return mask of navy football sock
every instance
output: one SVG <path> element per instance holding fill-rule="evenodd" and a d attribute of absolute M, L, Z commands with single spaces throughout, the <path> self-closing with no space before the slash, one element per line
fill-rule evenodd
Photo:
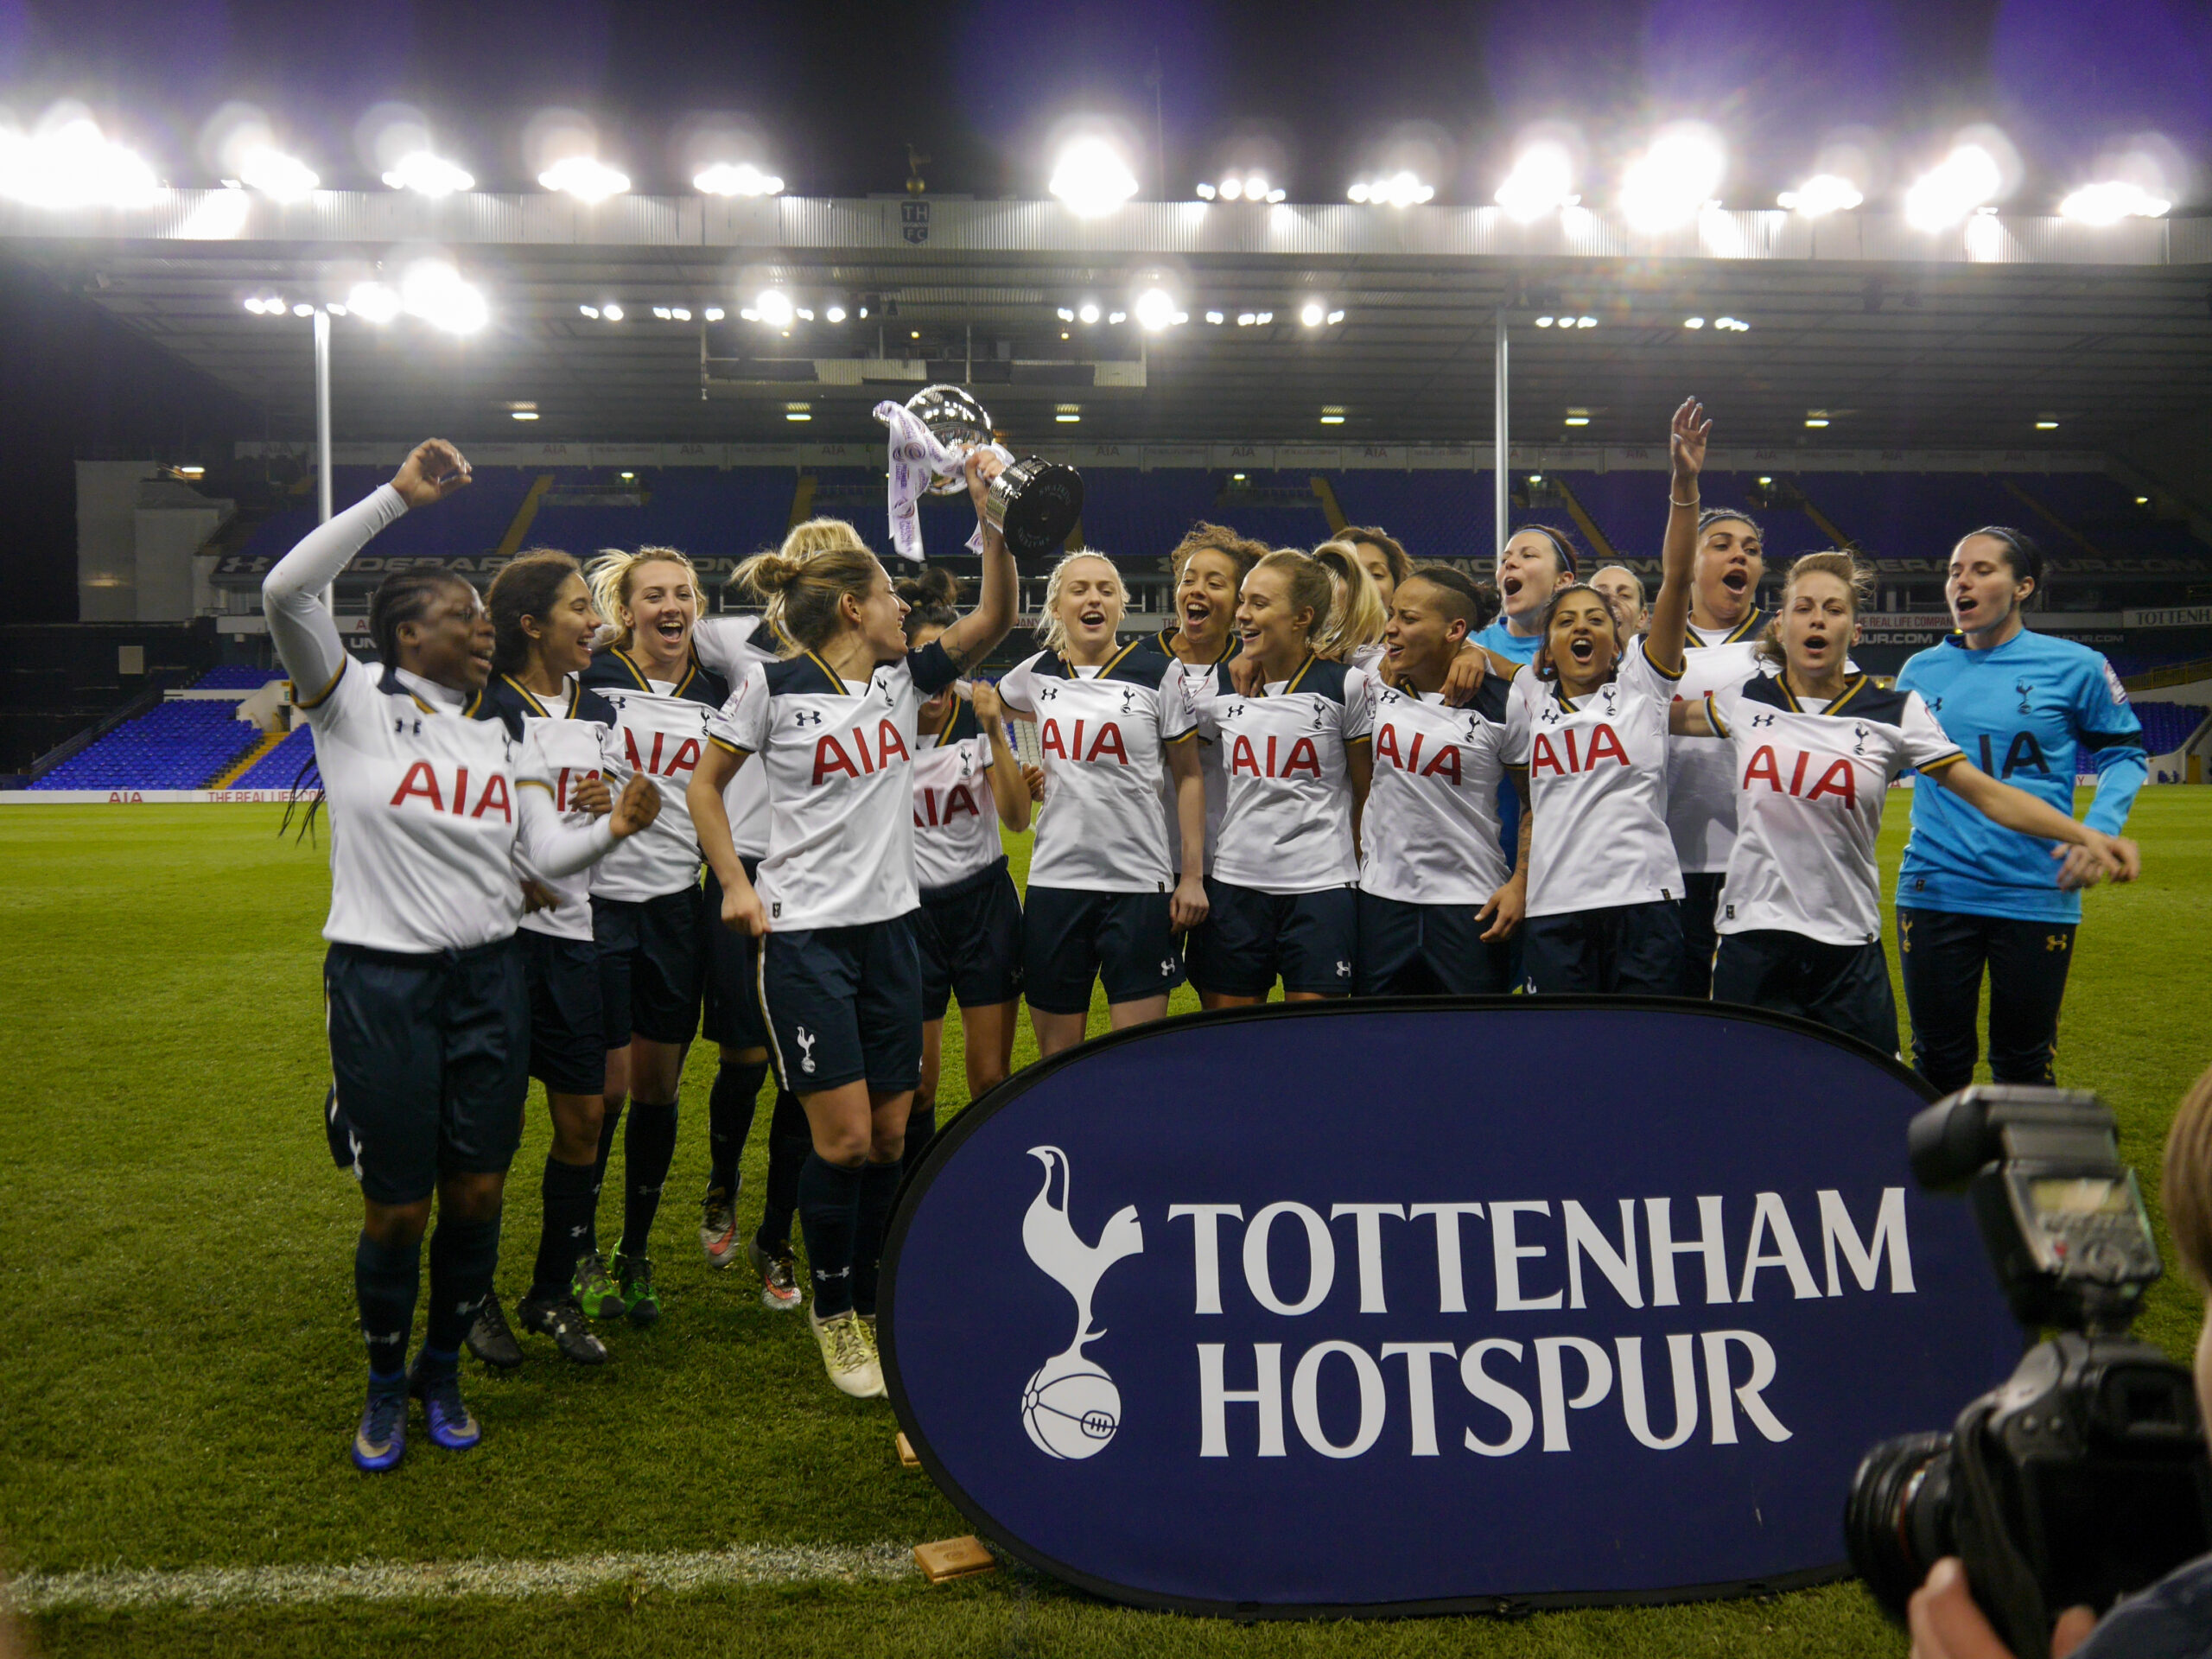
<path fill-rule="evenodd" d="M 625 1139 L 626 1172 L 624 1224 L 620 1249 L 626 1257 L 649 1257 L 649 1236 L 671 1161 L 677 1137 L 678 1109 L 677 1103 L 650 1103 L 632 1099 Z"/>
<path fill-rule="evenodd" d="M 618 1098 L 613 1105 L 604 1109 L 596 1155 L 593 1168 L 593 1192 L 595 1198 L 601 1188 L 617 1132 L 623 1119 L 623 1100 Z"/>
<path fill-rule="evenodd" d="M 441 1215 L 429 1243 L 430 1306 L 426 1318 L 425 1355 L 457 1351 L 493 1287 L 498 1256 L 500 1221 L 497 1214 L 486 1220 L 458 1220 Z"/>
<path fill-rule="evenodd" d="M 863 1315 L 875 1313 L 880 1258 L 887 1225 L 903 1172 L 902 1163 L 896 1160 L 882 1164 L 868 1163 L 863 1169 L 854 1247 L 853 1306 Z"/>
<path fill-rule="evenodd" d="M 903 1170 L 910 1171 L 917 1165 L 934 1138 L 937 1131 L 937 1108 L 934 1099 L 925 1102 L 918 1097 L 910 1110 L 900 1163 Z"/>
<path fill-rule="evenodd" d="M 548 1154 L 542 1179 L 543 1222 L 533 1274 L 532 1295 L 555 1298 L 568 1290 L 578 1257 L 595 1252 L 595 1182 L 592 1166 L 563 1163 Z"/>
<path fill-rule="evenodd" d="M 378 1243 L 365 1232 L 358 1239 L 354 1267 L 358 1306 L 372 1376 L 389 1378 L 403 1372 L 418 1289 L 421 1249 L 420 1240 L 403 1248 Z"/>
<path fill-rule="evenodd" d="M 831 1164 L 810 1150 L 799 1175 L 798 1213 L 805 1242 L 814 1291 L 814 1314 L 823 1320 L 850 1310 L 853 1305 L 853 1262 L 859 1211 L 865 1181 L 864 1166 L 844 1167 Z"/>
<path fill-rule="evenodd" d="M 758 1062 L 724 1061 L 718 1069 L 709 1097 L 709 1190 L 719 1189 L 734 1195 L 739 1187 L 739 1162 L 754 1117 L 757 1100 L 768 1066 L 765 1058 Z"/>
<path fill-rule="evenodd" d="M 812 1151 L 811 1134 L 803 1107 L 793 1094 L 779 1088 L 772 1118 L 762 1221 L 755 1239 L 760 1248 L 772 1254 L 785 1253 L 790 1248 L 793 1219 L 798 1205 L 800 1175 Z"/>

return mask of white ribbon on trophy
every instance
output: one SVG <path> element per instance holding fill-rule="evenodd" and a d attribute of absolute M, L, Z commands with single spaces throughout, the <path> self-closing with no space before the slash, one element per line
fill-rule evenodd
<path fill-rule="evenodd" d="M 888 432 L 888 531 L 895 551 L 905 559 L 919 563 L 925 556 L 917 508 L 918 500 L 938 481 L 964 479 L 965 452 L 944 444 L 916 415 L 898 402 L 885 400 L 874 407 L 874 416 L 885 423 Z M 983 549 L 981 524 L 967 542 L 968 550 L 980 554 Z M 984 448 L 1010 465 L 1014 458 L 1003 447 L 994 442 Z"/>

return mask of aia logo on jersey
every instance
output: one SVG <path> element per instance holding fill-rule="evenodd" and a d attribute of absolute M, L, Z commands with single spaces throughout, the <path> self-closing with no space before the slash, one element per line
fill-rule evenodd
<path fill-rule="evenodd" d="M 917 791 L 913 823 L 916 828 L 950 827 L 957 817 L 963 816 L 981 818 L 981 806 L 969 785 L 963 784 L 944 791 L 927 788 Z"/>
<path fill-rule="evenodd" d="M 1442 776 L 1456 787 L 1462 780 L 1460 750 L 1457 743 L 1441 743 L 1422 759 L 1426 734 L 1416 731 L 1412 735 L 1411 747 L 1402 753 L 1395 725 L 1385 721 L 1376 732 L 1374 753 L 1378 762 L 1385 760 L 1402 771 L 1421 777 Z"/>
<path fill-rule="evenodd" d="M 1560 734 L 1562 742 L 1555 747 L 1549 734 L 1537 734 L 1532 746 L 1529 770 L 1531 780 L 1546 769 L 1559 776 L 1588 772 L 1602 765 L 1630 766 L 1630 761 L 1617 734 L 1610 725 L 1601 721 L 1587 733 L 1587 745 L 1577 746 L 1578 731 L 1570 727 Z M 1560 752 L 1563 747 L 1565 759 L 1562 763 Z"/>
<path fill-rule="evenodd" d="M 573 796 L 574 790 L 584 782 L 602 776 L 597 769 L 583 770 L 564 766 L 558 773 L 555 789 L 557 810 L 564 813 L 575 809 Z"/>
<path fill-rule="evenodd" d="M 1772 746 L 1761 746 L 1747 764 L 1741 787 L 1750 791 L 1755 781 L 1763 779 L 1772 791 L 1812 801 L 1828 795 L 1840 800 L 1847 810 L 1856 810 L 1856 771 L 1848 759 L 1837 758 L 1825 770 L 1809 789 L 1804 786 L 1811 755 L 1800 750 L 1786 785 L 1783 779 L 1778 759 Z"/>
<path fill-rule="evenodd" d="M 1230 758 L 1230 775 L 1246 774 L 1285 781 L 1302 772 L 1318 780 L 1323 776 L 1318 750 L 1312 738 L 1300 735 L 1279 757 L 1280 737 L 1272 734 L 1265 739 L 1264 763 L 1250 738 L 1239 734 L 1234 741 Z"/>
<path fill-rule="evenodd" d="M 1040 724 L 1040 754 L 1058 756 L 1061 760 L 1090 764 L 1108 760 L 1125 766 L 1130 763 L 1118 725 L 1111 718 L 1099 722 L 1085 748 L 1085 720 L 1076 720 L 1071 733 L 1064 734 L 1057 717 L 1048 717 Z"/>
<path fill-rule="evenodd" d="M 626 726 L 624 734 L 627 763 L 632 771 L 669 779 L 695 770 L 702 753 L 702 743 L 697 738 L 683 737 L 671 747 L 666 733 L 653 733 L 650 753 L 641 758 L 636 734 Z"/>
<path fill-rule="evenodd" d="M 853 747 L 849 754 L 837 734 L 824 734 L 817 740 L 810 784 L 817 787 L 836 773 L 855 779 L 880 772 L 893 762 L 908 762 L 909 753 L 896 722 L 887 716 L 880 720 L 874 738 L 874 750 L 871 754 L 869 734 L 857 726 L 842 735 Z"/>
<path fill-rule="evenodd" d="M 494 772 L 483 783 L 471 806 L 470 769 L 465 766 L 456 769 L 448 788 L 442 780 L 438 770 L 428 760 L 417 760 L 411 764 L 388 805 L 397 810 L 411 800 L 421 802 L 426 810 L 474 820 L 495 811 L 502 823 L 513 823 L 512 802 L 505 775 Z"/>

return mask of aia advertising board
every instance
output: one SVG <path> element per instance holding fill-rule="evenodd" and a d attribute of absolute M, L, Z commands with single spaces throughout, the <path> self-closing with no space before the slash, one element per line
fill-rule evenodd
<path fill-rule="evenodd" d="M 880 1338 L 896 1414 L 931 1475 L 982 1534 L 1065 1581 L 1131 1604 L 1246 1617 L 1659 1600 L 1778 1588 L 1842 1573 L 1842 1504 L 1859 1455 L 1884 1437 L 1948 1426 L 1964 1402 L 2008 1374 L 2022 1349 L 1963 1203 L 1920 1194 L 1908 1172 L 1904 1127 L 1929 1091 L 1895 1061 L 1797 1022 L 1700 1003 L 1554 997 L 1336 1002 L 1196 1014 L 1099 1039 L 1028 1070 L 988 1096 L 944 1132 L 901 1196 L 886 1249 Z"/>

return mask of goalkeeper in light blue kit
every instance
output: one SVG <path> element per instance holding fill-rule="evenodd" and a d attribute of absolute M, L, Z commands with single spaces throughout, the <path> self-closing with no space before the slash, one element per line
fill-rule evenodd
<path fill-rule="evenodd" d="M 1943 1093 L 1970 1083 L 1978 1053 L 1976 1023 L 1984 968 L 1991 985 L 1990 1061 L 1996 1083 L 2052 1083 L 2057 1022 L 2080 912 L 2083 852 L 2001 828 L 1942 789 L 1916 789 L 1896 899 L 1900 947 L 1916 1068 Z M 1918 692 L 1951 740 L 1982 770 L 2071 813 L 2078 760 L 2088 757 L 2100 780 L 2086 823 L 2117 838 L 2147 773 L 2139 725 L 2118 677 L 2102 654 L 2076 643 L 2026 630 L 2021 612 L 2044 579 L 2042 553 L 2019 531 L 1992 526 L 1969 533 L 1952 551 L 1945 590 L 1956 632 L 1906 662 L 1897 689 Z M 2133 842 L 2120 839 L 2123 881 L 2138 874 L 2140 859 Z"/>

